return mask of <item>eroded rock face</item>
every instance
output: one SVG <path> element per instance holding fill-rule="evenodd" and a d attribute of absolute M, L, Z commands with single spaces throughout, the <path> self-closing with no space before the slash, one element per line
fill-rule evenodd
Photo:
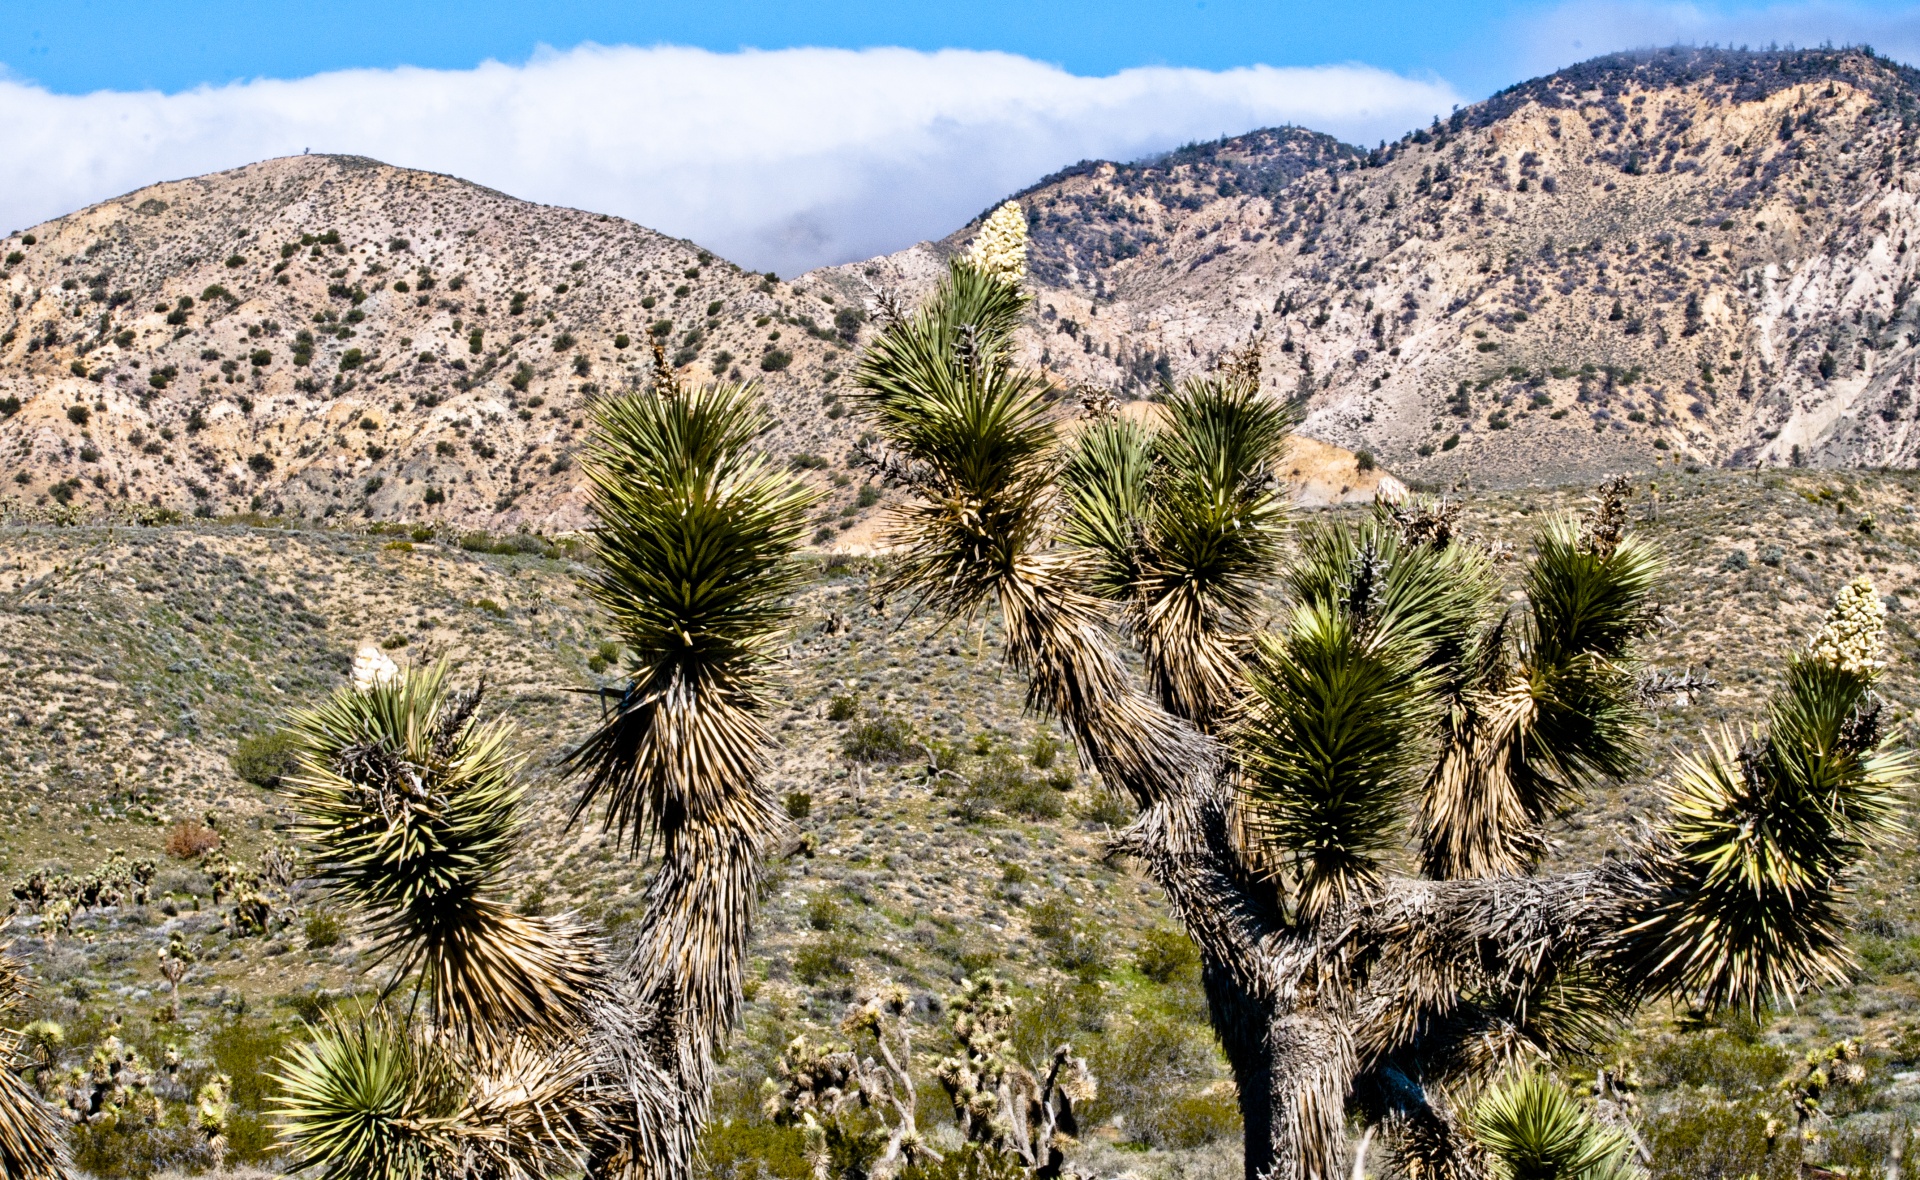
<path fill-rule="evenodd" d="M 474 527 L 563 529 L 581 524 L 584 478 L 574 458 L 588 399 L 647 381 L 656 340 L 686 380 L 733 375 L 764 380 L 778 421 L 767 442 L 778 453 L 840 458 L 851 424 L 822 400 L 837 389 L 860 324 L 833 327 L 837 307 L 678 241 L 612 217 L 532 204 L 463 181 L 349 157 L 300 156 L 144 189 L 4 239 L 6 307 L 0 308 L 0 407 L 0 449 L 14 500 L 156 503 L 183 512 L 259 511 L 447 520 Z"/>
<path fill-rule="evenodd" d="M 1858 52 L 1668 51 L 1607 57 L 1517 87 L 1378 151 L 1364 152 L 1302 130 L 1269 131 L 1185 149 L 1153 163 L 1080 165 L 1020 195 L 1032 225 L 1032 269 L 1041 297 L 1025 353 L 1061 376 L 1146 393 L 1157 380 L 1201 368 L 1254 334 L 1267 339 L 1268 378 L 1276 392 L 1304 400 L 1308 435 L 1374 454 L 1394 470 L 1425 479 L 1528 483 L 1682 459 L 1701 464 L 1905 465 L 1916 458 L 1914 363 L 1920 308 L 1915 306 L 1916 72 Z M 864 274 L 917 290 L 968 231 L 818 278 L 846 291 Z"/>

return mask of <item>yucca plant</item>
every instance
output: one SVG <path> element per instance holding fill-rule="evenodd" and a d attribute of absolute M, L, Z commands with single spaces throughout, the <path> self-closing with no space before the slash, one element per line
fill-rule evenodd
<path fill-rule="evenodd" d="M 1526 1070 L 1488 1089 L 1475 1106 L 1470 1120 L 1474 1137 L 1485 1154 L 1493 1180 L 1635 1180 L 1646 1175 L 1633 1160 L 1632 1142 L 1623 1131 L 1597 1123 L 1560 1084 L 1540 1070 Z"/>
<path fill-rule="evenodd" d="M 30 1083 L 15 1071 L 26 1038 L 21 1031 L 5 1026 L 18 1016 L 27 999 L 27 978 L 4 944 L 0 944 L 0 1175 L 21 1180 L 63 1180 L 71 1174 L 66 1141 L 66 1127 Z"/>
<path fill-rule="evenodd" d="M 885 441 L 869 455 L 884 476 L 912 492 L 896 515 L 893 586 L 953 616 L 998 609 L 1010 663 L 1028 676 L 1030 702 L 1065 723 L 1087 765 L 1140 810 L 1115 843 L 1156 877 L 1202 951 L 1212 1015 L 1241 1087 L 1248 1177 L 1328 1177 L 1343 1169 L 1350 1112 L 1386 1135 L 1401 1169 L 1420 1175 L 1471 1174 L 1479 1151 L 1461 1104 L 1507 1071 L 1596 1046 L 1636 1004 L 1661 994 L 1756 1006 L 1835 976 L 1845 874 L 1884 826 L 1907 762 L 1882 752 L 1871 695 L 1876 630 L 1868 591 L 1852 592 L 1811 653 L 1796 660 L 1765 739 L 1682 767 L 1671 804 L 1643 847 L 1594 871 L 1543 874 L 1544 825 L 1579 804 L 1590 786 L 1641 765 L 1650 699 L 1675 681 L 1646 673 L 1635 650 L 1655 621 L 1662 558 L 1626 528 L 1626 481 L 1608 480 L 1585 517 L 1552 517 L 1536 535 L 1511 599 L 1490 553 L 1458 536 L 1455 505 L 1385 504 L 1362 523 L 1307 528 L 1285 560 L 1281 493 L 1272 485 L 1288 417 L 1265 393 L 1253 354 L 1168 391 L 1157 423 L 1100 416 L 1072 427 L 1050 409 L 1042 378 L 1015 365 L 1011 339 L 1023 313 L 1017 209 L 1005 210 L 913 315 L 892 315 L 857 367 L 862 405 Z M 1122 634 L 1139 644 L 1152 694 L 1131 685 L 1116 644 Z"/>
<path fill-rule="evenodd" d="M 343 688 L 318 707 L 292 714 L 298 769 L 286 779 L 289 798 L 301 818 L 293 830 L 307 845 L 311 873 L 340 900 L 369 918 L 382 955 L 395 963 L 395 982 L 418 980 L 441 1026 L 476 1039 L 526 1029 L 568 1030 L 581 1020 L 601 972 L 597 949 L 568 919 L 520 915 L 499 897 L 501 876 L 517 845 L 523 821 L 523 790 L 505 722 L 481 723 L 475 716 L 481 694 L 450 692 L 445 665 L 404 670 L 373 684 Z"/>
<path fill-rule="evenodd" d="M 687 389 L 659 363 L 653 391 L 599 403 L 594 410 L 595 433 L 583 461 L 593 489 L 595 571 L 587 585 L 610 618 L 626 652 L 623 687 L 605 694 L 605 719 L 569 759 L 583 785 L 574 815 L 600 804 L 608 827 L 635 842 L 658 838 L 661 857 L 628 966 L 643 1003 L 669 1007 L 663 1017 L 680 1030 L 683 1096 L 692 1125 L 704 1120 L 710 1053 L 737 1015 L 745 944 L 764 850 L 787 821 L 779 801 L 760 777 L 766 745 L 766 688 L 802 572 L 792 559 L 818 494 L 784 474 L 751 445 L 768 423 L 753 386 L 725 383 Z"/>
<path fill-rule="evenodd" d="M 582 783 L 573 816 L 602 807 L 607 827 L 638 849 L 657 840 L 660 857 L 636 940 L 621 962 L 605 962 L 598 941 L 571 919 L 522 916 L 497 899 L 499 878 L 519 847 L 523 794 L 508 726 L 476 720 L 479 694 L 450 691 L 444 668 L 399 669 L 370 648 L 356 661 L 354 683 L 293 720 L 302 770 L 288 780 L 315 876 L 368 920 L 393 970 L 394 1003 L 323 1027 L 282 1068 L 284 1135 L 302 1164 L 339 1177 L 686 1176 L 708 1107 L 713 1052 L 738 1011 L 743 953 L 762 856 L 785 814 L 759 777 L 765 747 L 764 696 L 798 573 L 792 561 L 814 496 L 750 449 L 766 423 L 751 386 L 681 387 L 657 353 L 653 389 L 595 403 L 593 439 L 584 458 L 598 518 L 588 588 L 606 610 L 627 654 L 623 687 L 601 691 L 602 721 L 567 761 Z M 407 984 L 428 1000 L 423 1020 L 396 1009 Z"/>

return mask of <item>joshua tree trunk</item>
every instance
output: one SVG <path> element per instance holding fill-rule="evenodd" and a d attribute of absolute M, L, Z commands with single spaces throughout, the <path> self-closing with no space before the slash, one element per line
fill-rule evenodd
<path fill-rule="evenodd" d="M 1238 986 L 1234 973 L 1208 954 L 1203 954 L 1202 980 L 1208 1000 L 1211 1023 L 1233 1071 L 1244 1131 L 1246 1177 L 1250 1180 L 1266 1175 L 1272 1168 L 1272 1121 L 1269 1097 L 1272 1091 L 1272 1065 L 1265 1008 Z"/>

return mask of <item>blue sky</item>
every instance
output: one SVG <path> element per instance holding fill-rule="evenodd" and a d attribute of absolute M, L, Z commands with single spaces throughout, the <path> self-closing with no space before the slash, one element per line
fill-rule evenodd
<path fill-rule="evenodd" d="M 1057 64 L 1076 74 L 1099 75 L 1142 64 L 1217 69 L 1253 64 L 1298 65 L 1359 61 L 1399 72 L 1434 72 L 1470 78 L 1472 87 L 1503 85 L 1510 62 L 1487 56 L 1487 35 L 1525 6 L 1465 0 L 1349 0 L 1339 4 L 1236 0 L 1120 0 L 1037 3 L 1027 0 L 890 4 L 825 0 L 805 4 L 764 2 L 646 3 L 479 1 L 457 5 L 353 0 L 317 5 L 99 0 L 9 0 L 11 33 L 0 56 L 15 73 L 61 93 L 153 87 L 169 91 L 260 76 L 289 78 L 354 66 L 465 68 L 487 59 L 520 62 L 540 46 L 568 48 L 581 43 L 694 46 L 722 52 L 746 48 L 893 46 L 1001 50 Z"/>
<path fill-rule="evenodd" d="M 975 3 L 675 2 L 334 0 L 323 5 L 192 0 L 0 0 L 0 116 L 8 171 L 0 181 L 0 229 L 23 227 L 143 185 L 302 151 L 351 152 L 458 175 L 531 199 L 609 212 L 700 242 L 750 267 L 788 272 L 899 248 L 949 231 L 998 198 L 1082 157 L 1132 159 L 1185 142 L 1293 122 L 1365 144 L 1389 137 L 1508 84 L 1608 50 L 1674 43 L 1867 43 L 1903 61 L 1920 61 L 1920 4 L 1810 0 L 1749 4 L 1652 0 L 1354 0 L 1312 4 L 1283 0 L 981 0 Z"/>

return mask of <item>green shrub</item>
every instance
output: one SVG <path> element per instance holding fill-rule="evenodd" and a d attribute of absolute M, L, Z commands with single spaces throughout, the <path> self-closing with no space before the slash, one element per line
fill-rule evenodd
<path fill-rule="evenodd" d="M 851 978 L 858 953 L 858 947 L 852 938 L 843 934 L 829 934 L 802 947 L 795 957 L 793 965 L 794 974 L 805 983 L 812 985 L 830 979 Z"/>
<path fill-rule="evenodd" d="M 1112 828 L 1122 827 L 1133 820 L 1134 812 L 1130 803 L 1108 788 L 1094 791 L 1091 799 L 1079 810 L 1080 817 L 1089 822 Z"/>
<path fill-rule="evenodd" d="M 1648 1057 L 1647 1070 L 1651 1084 L 1666 1087 L 1711 1088 L 1730 1099 L 1769 1092 L 1794 1061 L 1788 1050 L 1723 1029 L 1710 1029 L 1671 1039 L 1657 1047 Z"/>
<path fill-rule="evenodd" d="M 830 894 L 824 892 L 814 894 L 808 901 L 806 909 L 808 925 L 816 931 L 830 931 L 836 928 L 840 921 L 840 907 Z"/>
<path fill-rule="evenodd" d="M 1029 759 L 1036 770 L 1045 771 L 1051 768 L 1056 760 L 1060 751 L 1060 744 L 1051 734 L 1043 732 L 1036 736 L 1030 750 Z"/>
<path fill-rule="evenodd" d="M 858 697 L 852 693 L 835 694 L 830 700 L 826 714 L 827 720 L 837 722 L 850 720 L 856 716 L 858 711 Z"/>
<path fill-rule="evenodd" d="M 812 1180 L 812 1166 L 806 1152 L 805 1133 L 799 1126 L 780 1126 L 755 1119 L 716 1119 L 705 1129 L 696 1173 L 700 1180 Z"/>
<path fill-rule="evenodd" d="M 1217 1084 L 1200 1091 L 1175 1098 L 1162 1109 L 1149 1131 L 1156 1145 L 1166 1149 L 1189 1150 L 1220 1140 L 1239 1136 L 1243 1132 L 1242 1120 L 1236 1096 L 1231 1087 Z"/>
<path fill-rule="evenodd" d="M 1046 783 L 1028 776 L 1023 766 L 1009 753 L 1002 751 L 991 755 L 968 780 L 955 809 L 956 813 L 969 822 L 979 819 L 990 810 L 996 809 L 1027 818 L 1056 818 L 1065 811 L 1060 794 Z"/>
<path fill-rule="evenodd" d="M 1136 949 L 1136 966 L 1142 974 L 1162 985 L 1177 982 L 1198 982 L 1201 957 L 1192 940 L 1183 931 L 1167 929 L 1152 929 L 1145 934 Z"/>
<path fill-rule="evenodd" d="M 762 370 L 768 372 L 777 372 L 782 371 L 789 367 L 793 358 L 790 352 L 774 348 L 769 348 L 760 359 L 759 365 Z"/>
<path fill-rule="evenodd" d="M 1106 971 L 1105 934 L 1084 910 L 1060 898 L 1053 898 L 1030 907 L 1027 912 L 1030 930 L 1045 945 L 1051 964 L 1061 970 L 1084 979 L 1094 979 Z"/>
<path fill-rule="evenodd" d="M 1091 1124 L 1120 1116 L 1125 1133 L 1134 1141 L 1162 1149 L 1195 1146 L 1238 1127 L 1237 1107 L 1212 1084 L 1222 1072 L 1219 1054 L 1207 1030 L 1175 1020 L 1155 1017 L 1129 1022 L 1091 1046 L 1090 1065 L 1100 1084 L 1099 1095 L 1082 1116 Z"/>
<path fill-rule="evenodd" d="M 73 1162 L 97 1180 L 147 1180 L 161 1172 L 202 1172 L 211 1165 L 211 1153 L 203 1137 L 183 1121 L 169 1125 L 130 1116 L 75 1127 L 71 1137 Z"/>
<path fill-rule="evenodd" d="M 341 939 L 341 926 L 337 918 L 327 912 L 317 912 L 309 917 L 302 928 L 307 948 L 311 950 L 325 949 L 337 945 Z"/>
<path fill-rule="evenodd" d="M 1653 1157 L 1649 1180 L 1787 1180 L 1801 1176 L 1799 1138 L 1792 1133 L 1768 1137 L 1768 1119 L 1779 1118 L 1783 1126 L 1792 1127 L 1792 1113 L 1757 1100 L 1728 1103 L 1704 1096 L 1687 1095 L 1674 1105 L 1643 1121 L 1641 1130 Z"/>
<path fill-rule="evenodd" d="M 282 729 L 267 734 L 241 739 L 230 759 L 231 768 L 243 780 L 268 789 L 277 787 L 283 777 L 296 768 L 293 735 Z"/>
<path fill-rule="evenodd" d="M 67 419 L 75 425 L 85 427 L 90 419 L 90 411 L 87 406 L 75 404 L 69 407 L 66 412 Z"/>
<path fill-rule="evenodd" d="M 284 1054 L 292 1034 L 264 1021 L 240 1016 L 218 1027 L 208 1039 L 208 1054 L 216 1071 L 227 1074 L 232 1080 L 230 1099 L 237 1108 L 254 1112 L 264 1111 L 278 1090 L 273 1078 L 262 1066 Z"/>
<path fill-rule="evenodd" d="M 880 713 L 871 716 L 851 727 L 843 742 L 842 749 L 846 756 L 856 761 L 868 763 L 896 764 L 910 760 L 917 751 L 914 732 L 909 720 L 890 714 Z"/>
<path fill-rule="evenodd" d="M 784 795 L 783 806 L 789 818 L 796 820 L 806 819 L 812 812 L 812 797 L 809 791 L 797 790 Z"/>

